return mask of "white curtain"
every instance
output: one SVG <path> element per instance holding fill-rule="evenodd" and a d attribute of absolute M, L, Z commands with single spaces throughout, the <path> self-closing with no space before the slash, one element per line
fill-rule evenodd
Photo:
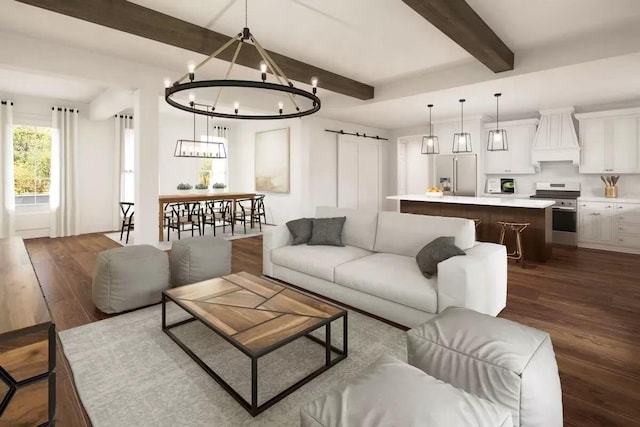
<path fill-rule="evenodd" d="M 134 175 L 134 140 L 133 117 L 129 116 L 115 115 L 115 122 L 114 156 L 113 187 L 113 230 L 119 230 L 121 226 L 121 212 L 119 204 L 121 201 L 128 202 L 134 202 L 134 190 L 135 186 Z"/>
<path fill-rule="evenodd" d="M 78 109 L 60 108 L 54 107 L 52 115 L 52 129 L 51 177 L 50 194 L 50 238 L 75 235 L 79 233 L 78 167 L 77 155 L 78 151 Z"/>
<path fill-rule="evenodd" d="M 14 222 L 15 209 L 13 151 L 14 153 L 13 140 L 13 103 L 9 101 L 1 101 L 0 106 L 0 210 L 0 239 L 14 235 L 15 231 Z"/>

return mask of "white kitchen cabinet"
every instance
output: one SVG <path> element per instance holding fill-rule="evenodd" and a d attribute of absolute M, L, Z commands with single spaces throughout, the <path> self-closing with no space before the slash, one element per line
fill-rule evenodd
<path fill-rule="evenodd" d="M 590 248 L 635 253 L 640 253 L 640 203 L 624 203 L 585 201 L 578 201 L 578 246 Z"/>
<path fill-rule="evenodd" d="M 495 123 L 491 123 L 485 124 L 484 140 L 482 141 L 485 161 L 485 174 L 505 175 L 514 174 L 534 174 L 535 170 L 531 160 L 531 148 L 535 137 L 536 129 L 538 122 L 537 118 L 529 120 L 524 120 L 505 122 L 500 122 L 500 128 L 507 130 L 508 151 L 487 151 L 487 140 L 489 131 L 496 128 Z"/>
<path fill-rule="evenodd" d="M 579 121 L 579 138 L 582 149 L 581 154 L 580 173 L 640 173 L 640 151 L 637 147 L 640 143 L 640 109 L 634 109 L 614 110 L 594 113 L 576 114 L 575 116 Z"/>
<path fill-rule="evenodd" d="M 614 213 L 610 212 L 598 210 L 581 210 L 578 215 L 578 238 L 579 242 L 589 242 L 603 244 L 610 244 L 614 242 L 613 223 Z"/>

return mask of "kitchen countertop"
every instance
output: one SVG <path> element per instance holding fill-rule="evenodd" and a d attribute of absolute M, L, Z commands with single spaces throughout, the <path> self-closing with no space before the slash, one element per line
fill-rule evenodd
<path fill-rule="evenodd" d="M 544 209 L 553 205 L 554 201 L 548 200 L 520 198 L 490 197 L 476 197 L 454 196 L 433 197 L 422 194 L 413 194 L 411 195 L 402 195 L 388 196 L 387 200 L 393 200 L 416 201 L 438 203 L 463 204 L 503 207 L 531 208 L 532 209 Z"/>
<path fill-rule="evenodd" d="M 622 203 L 640 203 L 640 196 L 636 197 L 630 197 L 608 198 L 600 196 L 581 196 L 576 200 L 580 201 L 591 202 L 599 202 Z"/>

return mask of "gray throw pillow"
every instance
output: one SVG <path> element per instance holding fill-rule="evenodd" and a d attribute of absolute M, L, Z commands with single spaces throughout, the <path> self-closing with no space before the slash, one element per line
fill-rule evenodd
<path fill-rule="evenodd" d="M 313 223 L 311 218 L 302 218 L 287 222 L 286 224 L 293 238 L 292 245 L 298 245 L 306 243 L 310 240 L 312 233 L 312 227 Z"/>
<path fill-rule="evenodd" d="M 313 219 L 312 232 L 311 238 L 308 243 L 308 245 L 318 245 L 341 246 L 345 246 L 342 241 L 342 230 L 347 217 L 335 217 L 333 218 L 319 218 Z"/>
<path fill-rule="evenodd" d="M 435 239 L 422 248 L 416 256 L 416 261 L 422 273 L 425 277 L 430 278 L 437 272 L 437 264 L 454 256 L 463 255 L 467 255 L 464 251 L 455 245 L 455 238 L 450 236 L 445 237 L 439 237 Z"/>

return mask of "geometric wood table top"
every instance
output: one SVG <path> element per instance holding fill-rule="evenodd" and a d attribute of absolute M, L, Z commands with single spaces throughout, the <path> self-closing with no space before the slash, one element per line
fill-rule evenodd
<path fill-rule="evenodd" d="M 170 299 L 188 311 L 204 323 L 224 334 L 251 353 L 260 353 L 264 350 L 288 339 L 299 332 L 320 324 L 345 312 L 345 310 L 296 290 L 245 272 L 225 276 L 163 291 Z"/>

